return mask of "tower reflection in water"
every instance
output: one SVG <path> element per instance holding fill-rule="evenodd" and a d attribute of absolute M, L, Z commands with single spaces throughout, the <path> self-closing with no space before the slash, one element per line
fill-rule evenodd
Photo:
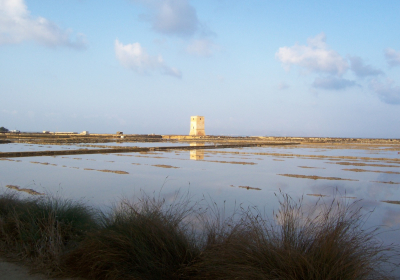
<path fill-rule="evenodd" d="M 190 150 L 190 160 L 203 160 L 204 158 L 204 150 L 202 149 L 196 149 L 194 150 Z M 204 146 L 204 143 L 194 142 L 189 144 L 191 145 L 189 146 Z"/>

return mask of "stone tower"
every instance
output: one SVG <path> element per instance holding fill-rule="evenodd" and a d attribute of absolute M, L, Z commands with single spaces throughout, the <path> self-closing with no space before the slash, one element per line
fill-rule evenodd
<path fill-rule="evenodd" d="M 191 116 L 190 131 L 189 135 L 196 136 L 205 136 L 204 123 L 204 116 Z"/>

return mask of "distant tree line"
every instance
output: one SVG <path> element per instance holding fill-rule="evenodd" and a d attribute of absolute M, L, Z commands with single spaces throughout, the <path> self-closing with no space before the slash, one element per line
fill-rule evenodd
<path fill-rule="evenodd" d="M 0 127 L 0 132 L 9 132 L 9 130 L 8 129 L 4 127 Z"/>

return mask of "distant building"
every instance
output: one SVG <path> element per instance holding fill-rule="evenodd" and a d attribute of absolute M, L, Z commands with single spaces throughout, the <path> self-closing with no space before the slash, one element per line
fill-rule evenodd
<path fill-rule="evenodd" d="M 196 136 L 205 136 L 204 123 L 204 116 L 191 116 L 190 131 L 189 135 Z"/>
<path fill-rule="evenodd" d="M 89 135 L 89 131 L 84 131 L 80 133 L 82 134 L 80 135 Z"/>
<path fill-rule="evenodd" d="M 46 130 L 42 132 L 45 134 L 49 134 L 50 132 L 51 131 L 46 131 Z"/>

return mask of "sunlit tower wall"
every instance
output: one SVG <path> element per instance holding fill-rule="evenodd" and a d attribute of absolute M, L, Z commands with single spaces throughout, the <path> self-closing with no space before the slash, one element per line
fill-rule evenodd
<path fill-rule="evenodd" d="M 204 116 L 191 116 L 190 131 L 189 135 L 196 136 L 205 136 L 204 123 Z"/>

